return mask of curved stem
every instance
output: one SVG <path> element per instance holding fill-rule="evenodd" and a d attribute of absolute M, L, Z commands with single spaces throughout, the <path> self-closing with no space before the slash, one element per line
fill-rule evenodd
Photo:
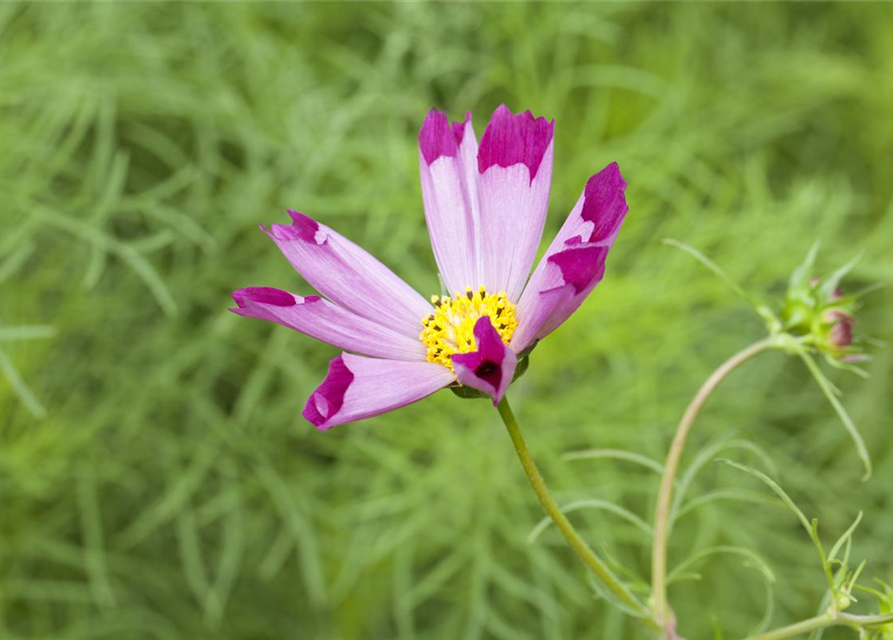
<path fill-rule="evenodd" d="M 858 630 L 869 628 L 893 622 L 893 613 L 869 616 L 865 615 L 854 615 L 842 613 L 832 614 L 831 612 L 790 625 L 749 637 L 748 640 L 781 640 L 802 635 L 817 629 L 833 626 L 845 626 Z"/>
<path fill-rule="evenodd" d="M 652 556 L 652 607 L 655 620 L 665 629 L 672 631 L 675 622 L 667 601 L 667 543 L 673 486 L 686 441 L 696 418 L 712 393 L 729 374 L 744 362 L 776 344 L 774 337 L 769 337 L 753 344 L 734 355 L 717 368 L 703 384 L 688 406 L 678 426 L 672 442 L 662 476 L 655 516 Z"/>
<path fill-rule="evenodd" d="M 747 640 L 780 640 L 808 633 L 814 630 L 836 624 L 831 617 L 825 614 L 783 627 L 765 632 L 756 636 L 752 636 Z"/>
<path fill-rule="evenodd" d="M 621 603 L 641 616 L 648 616 L 648 610 L 642 602 L 632 594 L 629 590 L 602 560 L 597 556 L 574 528 L 550 493 L 528 449 L 517 422 L 506 397 L 502 399 L 497 408 L 512 441 L 524 471 L 533 489 L 547 513 L 573 549 L 599 580 Z M 651 619 L 645 618 L 652 625 Z"/>

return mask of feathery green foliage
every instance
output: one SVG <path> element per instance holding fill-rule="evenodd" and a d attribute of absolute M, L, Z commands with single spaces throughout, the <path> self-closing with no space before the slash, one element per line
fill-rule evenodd
<path fill-rule="evenodd" d="M 635 569 L 625 577 L 645 598 L 649 539 L 638 524 L 651 519 L 658 479 L 648 460 L 662 462 L 676 422 L 691 395 L 713 367 L 764 331 L 751 309 L 695 262 L 660 242 L 670 236 L 703 250 L 749 291 L 781 296 L 787 276 L 817 239 L 821 274 L 864 252 L 843 286 L 893 283 L 893 6 L 881 4 L 143 3 L 21 4 L 0 5 L 0 639 L 564 640 L 572 638 L 639 639 L 645 632 L 596 597 L 554 528 L 536 529 L 541 515 L 495 412 L 486 402 L 463 402 L 446 392 L 394 414 L 319 434 L 299 415 L 335 350 L 268 323 L 240 319 L 226 312 L 231 289 L 262 284 L 310 293 L 256 224 L 284 220 L 286 207 L 308 212 L 363 245 L 425 294 L 439 291 L 422 213 L 415 137 L 428 107 L 439 106 L 456 118 L 473 109 L 478 136 L 498 103 L 556 118 L 555 172 L 546 238 L 556 231 L 590 175 L 616 159 L 629 183 L 630 214 L 609 260 L 607 276 L 578 314 L 534 351 L 529 372 L 508 391 L 531 447 L 557 496 L 601 555 Z M 851 443 L 802 363 L 774 352 L 746 365 L 711 400 L 692 439 L 670 546 L 671 596 L 685 637 L 742 637 L 763 621 L 769 593 L 773 626 L 812 616 L 826 586 L 799 523 L 734 469 L 706 463 L 720 454 L 760 468 L 774 462 L 784 489 L 829 532 L 842 532 L 865 511 L 851 550 L 874 577 L 892 584 L 893 354 L 877 348 L 868 380 L 827 369 L 871 450 L 876 472 L 867 484 Z M 859 327 L 889 343 L 893 298 L 888 287 L 867 297 Z M 824 640 L 852 636 L 832 628 Z"/>

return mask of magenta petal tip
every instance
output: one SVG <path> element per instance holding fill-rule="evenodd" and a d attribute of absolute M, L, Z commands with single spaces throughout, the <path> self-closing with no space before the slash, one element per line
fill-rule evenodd
<path fill-rule="evenodd" d="M 504 168 L 517 164 L 524 164 L 528 167 L 531 183 L 536 176 L 545 154 L 552 141 L 554 133 L 554 120 L 548 121 L 543 117 L 536 118 L 530 111 L 515 115 L 503 104 L 495 110 L 481 139 L 478 155 L 478 171 L 482 174 L 494 164 Z"/>
<path fill-rule="evenodd" d="M 296 240 L 300 240 L 310 243 L 321 244 L 316 236 L 319 229 L 319 224 L 313 218 L 294 210 L 288 210 L 289 215 L 292 219 L 291 224 L 272 224 L 269 232 L 265 231 L 275 239 L 287 241 Z"/>
<path fill-rule="evenodd" d="M 285 291 L 276 288 L 268 287 L 246 287 L 233 292 L 232 296 L 239 308 L 245 308 L 245 300 L 266 304 L 283 307 L 293 306 L 298 303 L 293 295 Z"/>
<path fill-rule="evenodd" d="M 618 229 L 629 209 L 625 196 L 625 191 L 627 184 L 623 178 L 616 162 L 612 162 L 598 173 L 590 177 L 584 189 L 584 200 L 580 218 L 595 224 L 587 242 L 601 242 L 611 237 Z"/>
<path fill-rule="evenodd" d="M 441 156 L 454 157 L 458 155 L 457 137 L 446 115 L 442 112 L 435 109 L 430 109 L 421 127 L 418 140 L 420 152 L 429 166 Z"/>
<path fill-rule="evenodd" d="M 344 362 L 343 356 L 340 355 L 331 360 L 327 376 L 319 387 L 310 395 L 301 415 L 320 430 L 325 430 L 329 428 L 326 424 L 340 411 L 343 405 L 345 393 L 354 379 L 354 375 L 348 368 Z"/>

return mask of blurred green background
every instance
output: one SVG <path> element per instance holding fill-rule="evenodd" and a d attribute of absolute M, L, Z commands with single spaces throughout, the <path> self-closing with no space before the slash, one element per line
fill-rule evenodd
<path fill-rule="evenodd" d="M 485 402 L 459 400 L 447 391 L 397 413 L 318 434 L 299 414 L 336 350 L 274 325 L 229 315 L 230 290 L 255 284 L 310 292 L 256 225 L 285 219 L 288 206 L 310 213 L 370 250 L 426 295 L 438 288 L 422 212 L 415 136 L 428 107 L 437 106 L 456 119 L 472 109 L 478 136 L 498 103 L 556 119 L 554 183 L 546 239 L 557 230 L 590 175 L 616 159 L 629 183 L 630 215 L 609 260 L 607 277 L 578 313 L 534 352 L 530 371 L 509 393 L 534 453 L 560 501 L 612 500 L 628 511 L 580 510 L 573 516 L 595 548 L 629 568 L 635 586 L 649 573 L 649 533 L 635 516 L 649 523 L 659 477 L 647 468 L 616 460 L 566 460 L 564 453 L 592 447 L 624 449 L 663 460 L 676 421 L 700 383 L 718 363 L 762 334 L 761 321 L 710 273 L 660 239 L 672 236 L 702 249 L 752 291 L 780 298 L 787 275 L 817 238 L 824 272 L 864 252 L 846 287 L 893 280 L 893 6 L 881 4 L 89 4 L 1 4 L 0 15 L 0 638 L 110 639 L 638 639 L 645 633 L 593 596 L 585 572 L 552 529 L 527 542 L 541 514 L 495 411 Z M 779 353 L 766 354 L 737 372 L 707 406 L 684 462 L 726 438 L 723 455 L 770 470 L 832 542 L 863 509 L 853 557 L 870 559 L 866 575 L 893 580 L 892 351 L 875 348 L 870 380 L 831 371 L 874 456 L 876 476 L 865 484 L 851 442 L 800 362 Z M 670 549 L 671 568 L 707 546 L 738 545 L 752 549 L 774 571 L 772 625 L 815 615 L 824 582 L 809 541 L 790 512 L 773 504 L 734 500 L 765 489 L 725 465 L 706 464 L 688 496 L 697 503 L 677 525 Z M 762 619 L 768 583 L 754 563 L 727 554 L 696 565 L 670 592 L 686 638 L 743 637 Z M 858 322 L 862 331 L 890 341 L 893 298 L 888 288 L 870 296 Z"/>

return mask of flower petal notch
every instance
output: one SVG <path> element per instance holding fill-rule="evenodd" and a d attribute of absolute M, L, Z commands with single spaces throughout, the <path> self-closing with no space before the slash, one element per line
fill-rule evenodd
<path fill-rule="evenodd" d="M 391 411 L 417 401 L 448 385 L 454 378 L 453 373 L 444 367 L 426 362 L 411 362 L 369 358 L 343 353 L 332 360 L 326 378 L 308 399 L 301 415 L 322 431 L 343 423 L 357 421 Z"/>
<path fill-rule="evenodd" d="M 452 361 L 459 383 L 491 396 L 494 406 L 499 404 L 512 380 L 517 366 L 517 357 L 514 351 L 504 343 L 489 317 L 483 315 L 476 323 L 474 329 L 477 351 L 452 355 Z"/>
<path fill-rule="evenodd" d="M 456 157 L 464 134 L 464 123 L 455 122 L 451 125 L 446 115 L 435 109 L 430 109 L 421 127 L 418 140 L 420 152 L 426 163 L 430 165 L 442 156 L 451 157 Z M 466 117 L 466 122 L 470 120 L 470 113 Z"/>

